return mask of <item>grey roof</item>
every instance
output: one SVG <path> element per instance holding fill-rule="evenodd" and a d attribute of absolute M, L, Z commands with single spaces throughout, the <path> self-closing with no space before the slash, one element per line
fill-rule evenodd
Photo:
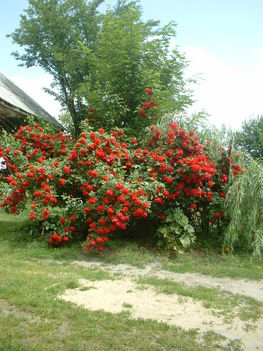
<path fill-rule="evenodd" d="M 46 111 L 35 101 L 30 97 L 21 89 L 18 87 L 10 80 L 0 73 L 0 120 L 4 118 L 17 118 L 21 116 L 33 115 L 37 117 L 42 118 L 47 121 L 51 123 L 61 129 L 63 129 L 62 125 L 53 117 Z"/>

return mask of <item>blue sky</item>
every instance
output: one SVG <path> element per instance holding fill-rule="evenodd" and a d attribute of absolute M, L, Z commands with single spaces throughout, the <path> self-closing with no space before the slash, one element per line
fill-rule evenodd
<path fill-rule="evenodd" d="M 196 102 L 189 112 L 204 110 L 209 113 L 211 122 L 219 126 L 222 122 L 234 128 L 239 128 L 242 120 L 254 115 L 263 113 L 263 101 L 262 97 L 263 85 L 263 0 L 151 0 L 141 0 L 144 19 L 159 19 L 163 25 L 173 19 L 177 24 L 177 38 L 172 44 L 178 46 L 180 50 L 184 52 L 190 63 L 186 73 L 187 77 L 197 75 L 201 78 L 199 83 L 195 88 L 195 96 Z M 27 0 L 1 0 L 0 25 L 0 71 L 19 85 L 53 115 L 58 115 L 60 106 L 41 90 L 41 86 L 48 86 L 52 80 L 42 70 L 35 68 L 29 69 L 18 67 L 18 62 L 10 56 L 15 47 L 5 35 L 12 32 L 19 25 L 19 17 L 23 9 L 27 7 Z M 113 4 L 115 0 L 106 0 L 104 4 Z"/>

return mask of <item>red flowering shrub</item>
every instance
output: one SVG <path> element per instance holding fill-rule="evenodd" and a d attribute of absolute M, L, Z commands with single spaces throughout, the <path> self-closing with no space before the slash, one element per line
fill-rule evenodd
<path fill-rule="evenodd" d="M 5 198 L 2 206 L 10 209 L 12 213 L 23 210 L 28 202 L 31 209 L 29 216 L 32 223 L 40 224 L 49 235 L 49 244 L 55 248 L 64 245 L 73 237 L 84 237 L 86 240 L 85 251 L 95 248 L 100 252 L 112 233 L 126 230 L 132 222 L 136 224 L 138 220 L 148 218 L 159 227 L 166 219 L 168 209 L 179 208 L 197 230 L 205 216 L 207 226 L 225 218 L 220 204 L 224 200 L 228 179 L 230 163 L 222 149 L 222 165 L 218 168 L 208 157 L 194 132 L 189 133 L 178 127 L 177 122 L 169 123 L 164 132 L 154 125 L 148 130 L 147 144 L 141 144 L 133 137 L 127 137 L 121 129 L 108 132 L 101 128 L 95 131 L 87 119 L 82 125 L 82 131 L 78 139 L 74 140 L 62 133 L 46 133 L 44 129 L 37 124 L 21 126 L 14 136 L 13 149 L 0 147 L 0 157 L 4 156 L 13 174 L 5 178 L 14 192 Z M 139 118 L 155 118 L 150 110 L 156 106 L 151 90 L 147 88 L 148 100 L 144 102 L 138 112 Z M 234 176 L 242 171 L 236 164 L 233 168 Z M 188 231 L 193 238 L 193 233 L 187 220 Z M 220 207 L 216 212 L 215 205 Z M 185 238 L 185 249 L 188 242 Z"/>

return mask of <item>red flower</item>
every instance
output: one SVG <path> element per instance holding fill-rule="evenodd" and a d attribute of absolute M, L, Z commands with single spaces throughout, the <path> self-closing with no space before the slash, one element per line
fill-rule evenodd
<path fill-rule="evenodd" d="M 96 224 L 94 223 L 90 223 L 89 225 L 90 229 L 91 229 L 95 230 L 96 228 Z"/>
<path fill-rule="evenodd" d="M 49 210 L 45 208 L 43 211 L 43 214 L 47 215 L 51 212 Z"/>
<path fill-rule="evenodd" d="M 96 208 L 97 213 L 98 211 L 99 213 L 104 212 L 105 208 L 104 210 L 104 206 L 100 205 Z"/>
<path fill-rule="evenodd" d="M 95 240 L 91 240 L 89 244 L 92 248 L 93 247 L 97 245 L 96 244 Z"/>
<path fill-rule="evenodd" d="M 138 114 L 143 116 L 147 116 L 146 110 L 145 112 L 143 109 L 139 109 Z"/>
<path fill-rule="evenodd" d="M 171 129 L 168 133 L 168 137 L 171 139 L 174 139 L 175 135 L 174 131 L 172 130 Z"/>
<path fill-rule="evenodd" d="M 123 188 L 122 191 L 122 192 L 124 195 L 128 195 L 130 191 L 131 190 L 127 188 Z"/>
<path fill-rule="evenodd" d="M 96 199 L 93 197 L 92 197 L 88 199 L 88 202 L 91 204 L 95 204 L 96 203 Z"/>
<path fill-rule="evenodd" d="M 51 201 L 53 205 L 57 204 L 57 199 L 53 197 L 52 197 L 50 201 Z"/>
<path fill-rule="evenodd" d="M 99 173 L 98 172 L 94 170 L 90 170 L 88 173 L 89 176 L 92 177 L 97 177 Z"/>
<path fill-rule="evenodd" d="M 123 186 L 121 183 L 117 183 L 115 187 L 116 190 L 120 190 L 124 187 Z"/>
<path fill-rule="evenodd" d="M 106 191 L 106 196 L 110 196 L 113 197 L 114 196 L 114 192 L 112 190 L 108 189 Z"/>
<path fill-rule="evenodd" d="M 29 217 L 31 221 L 35 220 L 37 218 L 34 212 L 32 211 L 31 210 Z"/>
<path fill-rule="evenodd" d="M 66 174 L 70 173 L 70 168 L 65 166 L 63 169 L 63 172 Z"/>
<path fill-rule="evenodd" d="M 99 245 L 103 244 L 104 241 L 103 238 L 99 237 L 96 239 L 96 243 Z"/>
<path fill-rule="evenodd" d="M 214 218 L 219 218 L 221 216 L 219 212 L 215 212 L 213 215 Z"/>
<path fill-rule="evenodd" d="M 142 103 L 142 106 L 145 108 L 150 109 L 151 105 L 147 102 L 146 101 Z"/>
<path fill-rule="evenodd" d="M 105 220 L 101 218 L 99 221 L 99 223 L 102 227 L 103 226 L 107 223 L 106 222 Z"/>
<path fill-rule="evenodd" d="M 155 203 L 158 204 L 162 205 L 164 202 L 164 200 L 162 198 L 158 197 L 155 199 Z"/>
<path fill-rule="evenodd" d="M 124 203 L 126 199 L 125 198 L 124 196 L 120 195 L 119 197 L 118 195 L 117 201 L 120 203 Z"/>
<path fill-rule="evenodd" d="M 146 87 L 145 89 L 145 93 L 150 96 L 151 96 L 153 92 L 152 91 L 150 88 Z"/>
<path fill-rule="evenodd" d="M 138 196 L 142 196 L 144 193 L 143 189 L 138 189 L 137 194 Z"/>
<path fill-rule="evenodd" d="M 37 190 L 34 192 L 34 197 L 42 197 L 43 195 L 41 191 Z"/>
<path fill-rule="evenodd" d="M 192 171 L 198 173 L 196 172 L 200 172 L 201 168 L 200 165 L 194 164 L 192 166 L 191 164 Z"/>
<path fill-rule="evenodd" d="M 73 215 L 69 217 L 69 221 L 72 222 L 76 222 L 76 217 Z"/>

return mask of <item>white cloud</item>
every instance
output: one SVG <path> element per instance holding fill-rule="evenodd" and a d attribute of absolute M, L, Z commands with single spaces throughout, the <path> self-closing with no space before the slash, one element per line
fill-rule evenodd
<path fill-rule="evenodd" d="M 24 76 L 18 75 L 20 76 L 15 76 L 11 77 L 11 80 L 26 93 L 32 98 L 52 116 L 57 118 L 60 113 L 61 107 L 58 101 L 57 101 L 50 95 L 43 91 L 43 87 L 49 88 L 52 81 L 52 78 L 47 74 L 42 74 L 35 77 L 36 78 L 31 78 Z"/>
<path fill-rule="evenodd" d="M 253 51 L 254 56 L 258 58 L 263 59 L 263 49 L 258 49 Z"/>
<path fill-rule="evenodd" d="M 242 121 L 254 115 L 263 114 L 263 101 L 262 97 L 263 85 L 263 63 L 260 59 L 258 62 L 245 65 L 237 65 L 233 66 L 229 64 L 225 64 L 216 57 L 207 51 L 199 47 L 185 47 L 181 50 L 184 51 L 189 62 L 189 66 L 186 73 L 188 77 L 199 74 L 202 79 L 195 88 L 194 97 L 196 101 L 193 107 L 191 107 L 190 112 L 204 110 L 209 113 L 211 122 L 218 126 L 225 124 L 235 129 L 241 126 Z M 261 50 L 256 53 L 260 54 Z"/>

